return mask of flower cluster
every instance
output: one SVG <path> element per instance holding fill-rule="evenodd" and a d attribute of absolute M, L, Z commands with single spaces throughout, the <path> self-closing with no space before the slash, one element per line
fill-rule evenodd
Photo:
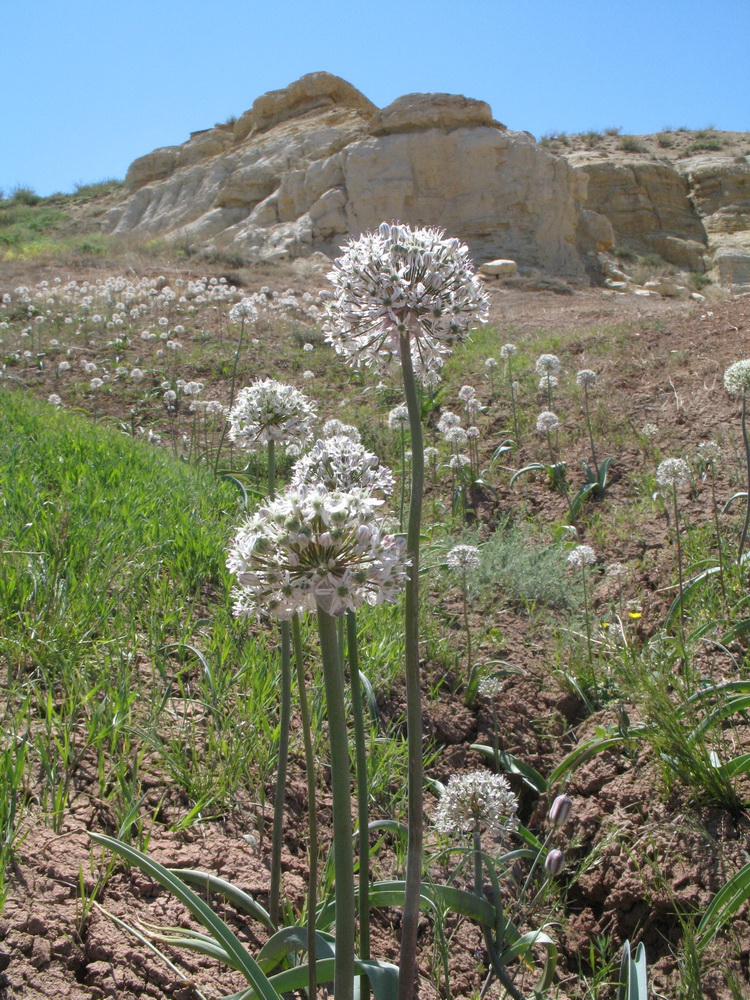
<path fill-rule="evenodd" d="M 317 442 L 310 452 L 298 459 L 292 469 L 291 486 L 295 487 L 320 483 L 330 490 L 349 492 L 356 489 L 387 494 L 393 493 L 394 479 L 391 469 L 380 465 L 379 458 L 373 453 L 366 450 L 362 444 L 345 435 L 338 435 Z"/>
<path fill-rule="evenodd" d="M 576 379 L 578 385 L 584 388 L 593 387 L 597 381 L 597 377 L 595 372 L 589 369 L 584 369 L 577 372 Z"/>
<path fill-rule="evenodd" d="M 234 613 L 239 616 L 258 616 L 264 612 L 281 619 L 289 619 L 295 612 L 319 608 L 333 616 L 367 603 L 373 605 L 396 600 L 407 580 L 407 563 L 404 539 L 384 533 L 382 524 L 376 517 L 376 508 L 381 502 L 363 494 L 328 491 L 323 485 L 312 488 L 301 486 L 267 502 L 241 526 L 229 551 L 227 566 L 237 577 L 238 586 L 234 592 Z"/>
<path fill-rule="evenodd" d="M 593 565 L 597 562 L 597 557 L 594 551 L 590 546 L 584 544 L 582 545 L 577 545 L 570 553 L 567 560 L 569 565 L 582 569 L 586 566 Z"/>
<path fill-rule="evenodd" d="M 542 411 L 537 418 L 536 426 L 537 432 L 541 434 L 548 434 L 559 427 L 559 418 L 551 411 Z"/>
<path fill-rule="evenodd" d="M 724 385 L 727 391 L 732 395 L 736 395 L 745 396 L 750 390 L 750 359 L 744 359 L 733 364 L 724 372 Z"/>
<path fill-rule="evenodd" d="M 291 455 L 298 454 L 313 438 L 313 424 L 316 417 L 316 406 L 294 387 L 267 378 L 256 382 L 240 390 L 234 404 L 227 417 L 230 425 L 229 439 L 245 450 L 254 451 L 266 445 L 271 441 L 282 443 Z"/>
<path fill-rule="evenodd" d="M 448 553 L 446 558 L 446 562 L 449 568 L 457 570 L 463 573 L 480 566 L 480 560 L 479 549 L 474 546 L 464 544 L 460 544 L 453 547 Z"/>
<path fill-rule="evenodd" d="M 348 244 L 329 275 L 335 290 L 327 312 L 326 328 L 327 340 L 356 367 L 367 366 L 380 373 L 390 370 L 399 359 L 401 336 L 409 338 L 413 366 L 418 377 L 428 383 L 434 382 L 453 344 L 464 337 L 472 326 L 485 320 L 489 304 L 473 269 L 467 247 L 454 239 L 446 239 L 443 232 L 432 228 L 412 229 L 408 226 L 383 223 L 377 233 L 368 233 Z"/>
<path fill-rule="evenodd" d="M 657 482 L 661 489 L 678 489 L 680 486 L 689 484 L 691 479 L 689 466 L 684 459 L 671 458 L 663 461 L 659 464 L 656 474 Z"/>
<path fill-rule="evenodd" d="M 541 354 L 535 363 L 535 369 L 538 375 L 545 377 L 550 377 L 557 376 L 561 369 L 561 364 L 559 358 L 552 354 Z"/>
<path fill-rule="evenodd" d="M 505 776 L 488 772 L 475 772 L 451 777 L 438 804 L 434 820 L 435 828 L 441 833 L 462 835 L 471 834 L 484 826 L 495 833 L 516 830 L 519 824 L 517 815 L 518 801 Z"/>

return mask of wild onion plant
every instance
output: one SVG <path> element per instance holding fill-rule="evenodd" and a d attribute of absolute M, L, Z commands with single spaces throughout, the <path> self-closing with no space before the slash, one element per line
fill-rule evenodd
<path fill-rule="evenodd" d="M 682 544 L 679 519 L 678 498 L 679 488 L 690 483 L 690 470 L 688 464 L 682 459 L 670 458 L 661 462 L 657 469 L 657 481 L 666 502 L 671 502 L 675 532 L 678 560 L 680 623 L 681 640 L 683 649 L 685 651 L 684 580 L 683 575 Z"/>
<path fill-rule="evenodd" d="M 417 229 L 383 223 L 377 233 L 368 233 L 348 243 L 329 276 L 335 288 L 326 323 L 327 339 L 354 367 L 367 367 L 380 374 L 401 365 L 411 438 L 412 464 L 407 549 L 411 570 L 405 598 L 405 656 L 409 768 L 408 843 L 406 881 L 400 959 L 399 1000 L 411 1000 L 417 976 L 416 951 L 422 869 L 423 817 L 423 777 L 419 651 L 419 550 L 424 482 L 424 458 L 418 380 L 427 385 L 435 384 L 441 368 L 455 343 L 467 334 L 471 326 L 486 318 L 488 302 L 474 273 L 467 247 L 436 229 Z"/>
<path fill-rule="evenodd" d="M 727 391 L 734 396 L 741 396 L 742 402 L 741 424 L 746 463 L 747 484 L 746 514 L 739 542 L 737 561 L 741 562 L 750 526 L 750 440 L 748 435 L 747 418 L 747 398 L 750 391 L 750 358 L 736 362 L 727 369 L 724 374 L 724 384 Z"/>
<path fill-rule="evenodd" d="M 596 563 L 596 555 L 593 549 L 587 545 L 577 545 L 568 556 L 568 565 L 580 570 L 583 589 L 587 652 L 589 667 L 593 667 L 589 597 L 587 582 L 587 568 Z"/>
<path fill-rule="evenodd" d="M 453 547 L 446 556 L 446 565 L 458 576 L 462 597 L 462 612 L 466 645 L 466 672 L 465 703 L 469 706 L 473 705 L 476 697 L 479 676 L 476 665 L 472 659 L 471 629 L 469 620 L 468 599 L 469 585 L 468 578 L 471 571 L 478 568 L 480 564 L 479 548 L 470 545 L 460 544 Z"/>
<path fill-rule="evenodd" d="M 276 444 L 291 454 L 298 454 L 312 438 L 312 426 L 316 416 L 316 406 L 294 387 L 266 378 L 241 389 L 235 404 L 228 412 L 229 439 L 245 451 L 252 452 L 265 447 L 267 455 L 268 481 L 268 495 L 273 500 L 276 490 Z M 272 839 L 272 856 L 269 912 L 273 926 L 279 923 L 281 879 L 281 854 L 283 841 L 284 811 L 292 694 L 291 636 L 289 620 L 281 620 L 281 652 L 279 742 L 277 771 L 274 796 L 274 815 Z"/>

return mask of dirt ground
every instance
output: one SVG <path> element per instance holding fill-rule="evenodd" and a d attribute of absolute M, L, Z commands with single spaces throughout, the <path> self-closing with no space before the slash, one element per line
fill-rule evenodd
<path fill-rule="evenodd" d="M 589 859 L 573 878 L 560 877 L 560 925 L 549 930 L 561 948 L 554 996 L 562 1000 L 584 997 L 580 975 L 595 976 L 592 947 L 619 949 L 625 939 L 646 944 L 653 995 L 677 998 L 679 977 L 674 949 L 680 934 L 680 915 L 700 909 L 745 861 L 750 850 L 750 823 L 744 810 L 736 814 L 694 803 L 681 785 L 665 794 L 658 763 L 644 746 L 630 756 L 608 751 L 578 769 L 567 789 L 575 808 L 563 832 L 571 860 Z M 93 849 L 87 831 L 115 834 L 105 804 L 91 791 L 97 785 L 84 760 L 77 773 L 60 834 L 53 833 L 38 816 L 28 825 L 10 876 L 12 889 L 0 919 L 0 1000 L 55 997 L 77 1000 L 164 998 L 193 1000 L 195 983 L 208 996 L 227 995 L 243 987 L 242 977 L 206 959 L 181 953 L 180 975 L 114 923 L 113 918 L 163 925 L 185 923 L 185 913 L 169 894 L 138 871 L 117 867 L 91 905 L 88 900 L 105 868 L 100 849 Z M 660 456 L 683 455 L 724 428 L 738 440 L 738 406 L 721 387 L 724 368 L 750 354 L 750 297 L 710 302 L 674 302 L 581 289 L 570 294 L 492 287 L 492 321 L 501 332 L 498 344 L 522 341 L 539 329 L 562 332 L 571 368 L 596 368 L 611 424 L 627 431 L 619 448 L 606 503 L 617 510 L 648 460 L 640 430 L 647 422 L 658 425 Z M 553 677 L 551 636 L 537 633 L 524 610 L 508 602 L 499 607 L 503 647 L 483 646 L 479 658 L 501 657 L 523 669 L 507 681 L 497 703 L 502 724 L 502 747 L 545 774 L 597 726 L 618 725 L 612 707 L 587 717 L 580 699 Z M 154 828 L 148 852 L 161 863 L 205 869 L 233 882 L 266 903 L 268 886 L 268 836 L 261 851 L 248 835 L 247 815 L 239 802 L 236 813 L 173 834 Z M 675 555 L 665 516 L 595 546 L 603 563 L 623 562 L 638 567 L 631 587 L 642 603 L 642 617 L 631 624 L 635 634 L 648 635 L 663 621 L 675 579 Z M 471 710 L 451 694 L 433 702 L 428 695 L 434 667 L 425 663 L 424 728 L 443 748 L 429 776 L 445 782 L 451 774 L 482 765 L 471 743 L 491 743 L 492 715 L 484 700 Z M 295 906 L 303 902 L 306 880 L 306 797 L 301 760 L 294 758 L 291 768 L 283 887 Z M 731 967 L 746 996 L 750 995 L 750 921 L 742 910 L 716 954 L 710 952 L 702 991 L 707 1000 L 732 1000 L 720 971 Z M 468 924 L 458 928 L 449 952 L 453 997 L 476 996 L 484 976 L 481 936 Z M 499 486 L 497 499 L 479 511 L 488 520 L 521 501 L 546 522 L 562 516 L 565 504 L 541 482 L 526 480 L 513 490 Z M 376 917 L 372 954 L 397 961 L 398 912 L 385 911 Z M 433 933 L 425 918 L 420 938 L 420 998 L 436 997 L 432 972 Z M 534 795 L 514 778 L 525 825 L 542 825 L 550 801 Z M 710 518 L 708 490 L 687 497 L 684 517 L 693 520 Z M 239 917 L 229 919 L 253 952 L 263 943 L 262 928 Z M 404 702 L 402 690 L 379 693 L 384 719 L 395 715 Z M 295 280 L 313 288 L 318 276 L 289 271 L 279 276 L 280 288 Z M 730 660 L 720 654 L 706 658 L 715 676 L 729 676 Z M 587 455 L 587 441 L 574 442 L 566 454 L 570 469 Z M 322 777 L 320 813 L 324 842 L 331 803 Z M 529 439 L 513 464 L 535 460 L 539 446 Z M 148 799 L 158 801 L 166 779 L 156 772 Z M 379 862 L 382 871 L 396 868 L 395 854 L 386 850 Z M 593 595 L 595 607 L 608 600 L 605 581 Z M 25 277 L 18 271 L 1 275 L 8 288 Z M 720 473 L 717 487 L 723 497 L 733 488 Z M 430 816 L 436 800 L 428 792 L 425 805 Z M 601 340 L 609 336 L 613 349 L 601 352 Z M 579 541 L 593 543 L 584 524 Z M 57 272 L 26 274 L 36 281 Z"/>

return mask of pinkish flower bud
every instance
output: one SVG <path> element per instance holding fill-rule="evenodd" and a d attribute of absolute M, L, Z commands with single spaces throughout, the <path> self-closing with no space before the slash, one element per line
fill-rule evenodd
<path fill-rule="evenodd" d="M 554 800 L 549 811 L 548 817 L 553 826 L 561 826 L 566 823 L 571 813 L 573 805 L 572 799 L 564 794 L 560 794 Z"/>
<path fill-rule="evenodd" d="M 545 862 L 545 869 L 553 877 L 558 875 L 562 870 L 565 864 L 565 857 L 564 852 L 558 849 L 553 849 L 548 852 Z"/>

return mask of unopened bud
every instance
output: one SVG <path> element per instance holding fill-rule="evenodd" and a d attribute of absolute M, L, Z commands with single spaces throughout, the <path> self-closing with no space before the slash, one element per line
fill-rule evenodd
<path fill-rule="evenodd" d="M 564 852 L 558 849 L 553 849 L 548 852 L 545 862 L 545 869 L 553 877 L 558 875 L 563 869 L 565 862 L 565 857 Z"/>
<path fill-rule="evenodd" d="M 566 823 L 571 813 L 573 805 L 572 799 L 564 793 L 556 797 L 553 802 L 549 811 L 548 818 L 554 826 L 561 826 Z"/>

